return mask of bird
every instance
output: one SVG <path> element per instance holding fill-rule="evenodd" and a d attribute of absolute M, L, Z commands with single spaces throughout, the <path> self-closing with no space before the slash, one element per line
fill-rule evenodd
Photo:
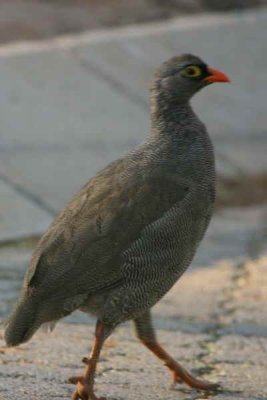
<path fill-rule="evenodd" d="M 177 55 L 162 63 L 156 71 L 150 85 L 150 104 L 151 126 L 150 133 L 144 141 L 125 155 L 109 164 L 86 183 L 58 215 L 39 241 L 33 253 L 16 306 L 7 322 L 4 336 L 7 346 L 16 346 L 29 340 L 43 324 L 54 324 L 59 320 L 77 310 L 94 315 L 96 319 L 94 339 L 90 355 L 84 358 L 85 370 L 83 375 L 69 378 L 69 382 L 76 385 L 72 396 L 72 400 L 101 400 L 95 393 L 94 384 L 97 364 L 103 344 L 118 325 L 128 320 L 133 320 L 136 334 L 141 343 L 159 358 L 171 372 L 174 383 L 185 383 L 195 389 L 211 391 L 218 389 L 218 384 L 196 378 L 176 361 L 158 342 L 151 317 L 151 309 L 172 287 L 190 265 L 209 224 L 214 209 L 216 176 L 213 146 L 206 128 L 191 108 L 191 98 L 203 88 L 215 82 L 230 82 L 228 76 L 222 72 L 212 68 L 198 57 L 191 54 Z"/>

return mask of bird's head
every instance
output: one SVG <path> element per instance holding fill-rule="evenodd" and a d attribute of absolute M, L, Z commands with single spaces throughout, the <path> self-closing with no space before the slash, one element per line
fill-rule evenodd
<path fill-rule="evenodd" d="M 163 96 L 177 101 L 185 102 L 189 101 L 192 96 L 202 88 L 215 82 L 230 82 L 229 78 L 224 73 L 210 67 L 199 58 L 190 54 L 184 54 L 182 55 L 173 57 L 162 64 L 156 72 L 152 84 L 152 94 L 159 93 L 163 94 Z"/>

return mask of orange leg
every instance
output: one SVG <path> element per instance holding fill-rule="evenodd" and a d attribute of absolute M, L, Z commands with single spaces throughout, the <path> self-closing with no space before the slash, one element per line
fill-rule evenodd
<path fill-rule="evenodd" d="M 147 342 L 142 339 L 142 343 L 158 357 L 170 370 L 172 374 L 173 378 L 173 383 L 183 382 L 192 387 L 201 390 L 205 390 L 210 391 L 218 389 L 220 385 L 215 384 L 202 380 L 196 378 L 192 375 L 185 369 L 176 361 L 156 342 Z"/>
<path fill-rule="evenodd" d="M 77 384 L 74 392 L 72 396 L 72 400 L 79 400 L 77 399 L 86 400 L 106 400 L 102 396 L 101 398 L 97 397 L 94 392 L 94 381 L 97 363 L 104 342 L 106 337 L 105 332 L 105 327 L 102 323 L 98 322 L 96 326 L 95 337 L 91 354 L 89 359 L 84 357 L 83 361 L 86 365 L 84 376 L 77 377 L 73 377 L 69 378 L 68 382 L 70 383 Z"/>
<path fill-rule="evenodd" d="M 134 320 L 136 332 L 138 337 L 142 343 L 160 359 L 168 367 L 172 374 L 173 379 L 173 383 L 181 383 L 183 382 L 192 387 L 196 389 L 203 390 L 211 391 L 219 389 L 220 385 L 201 380 L 196 378 L 185 369 L 176 361 L 158 344 L 152 323 L 150 311 L 148 311 L 138 318 Z"/>

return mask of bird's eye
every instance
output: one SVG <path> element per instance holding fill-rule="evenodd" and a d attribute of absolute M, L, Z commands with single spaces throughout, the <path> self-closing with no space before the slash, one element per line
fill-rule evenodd
<path fill-rule="evenodd" d="M 196 78 L 200 76 L 201 76 L 202 72 L 201 68 L 195 65 L 192 65 L 185 67 L 182 72 L 182 75 L 185 77 L 192 78 Z"/>

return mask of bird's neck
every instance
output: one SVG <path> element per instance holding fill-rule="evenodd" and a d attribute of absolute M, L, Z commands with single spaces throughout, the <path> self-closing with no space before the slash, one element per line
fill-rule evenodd
<path fill-rule="evenodd" d="M 190 122 L 196 120 L 197 118 L 191 107 L 189 101 L 182 101 L 178 98 L 167 97 L 160 93 L 151 96 L 151 132 L 153 136 L 164 135 L 169 133 L 173 135 L 181 134 L 183 130 Z"/>

